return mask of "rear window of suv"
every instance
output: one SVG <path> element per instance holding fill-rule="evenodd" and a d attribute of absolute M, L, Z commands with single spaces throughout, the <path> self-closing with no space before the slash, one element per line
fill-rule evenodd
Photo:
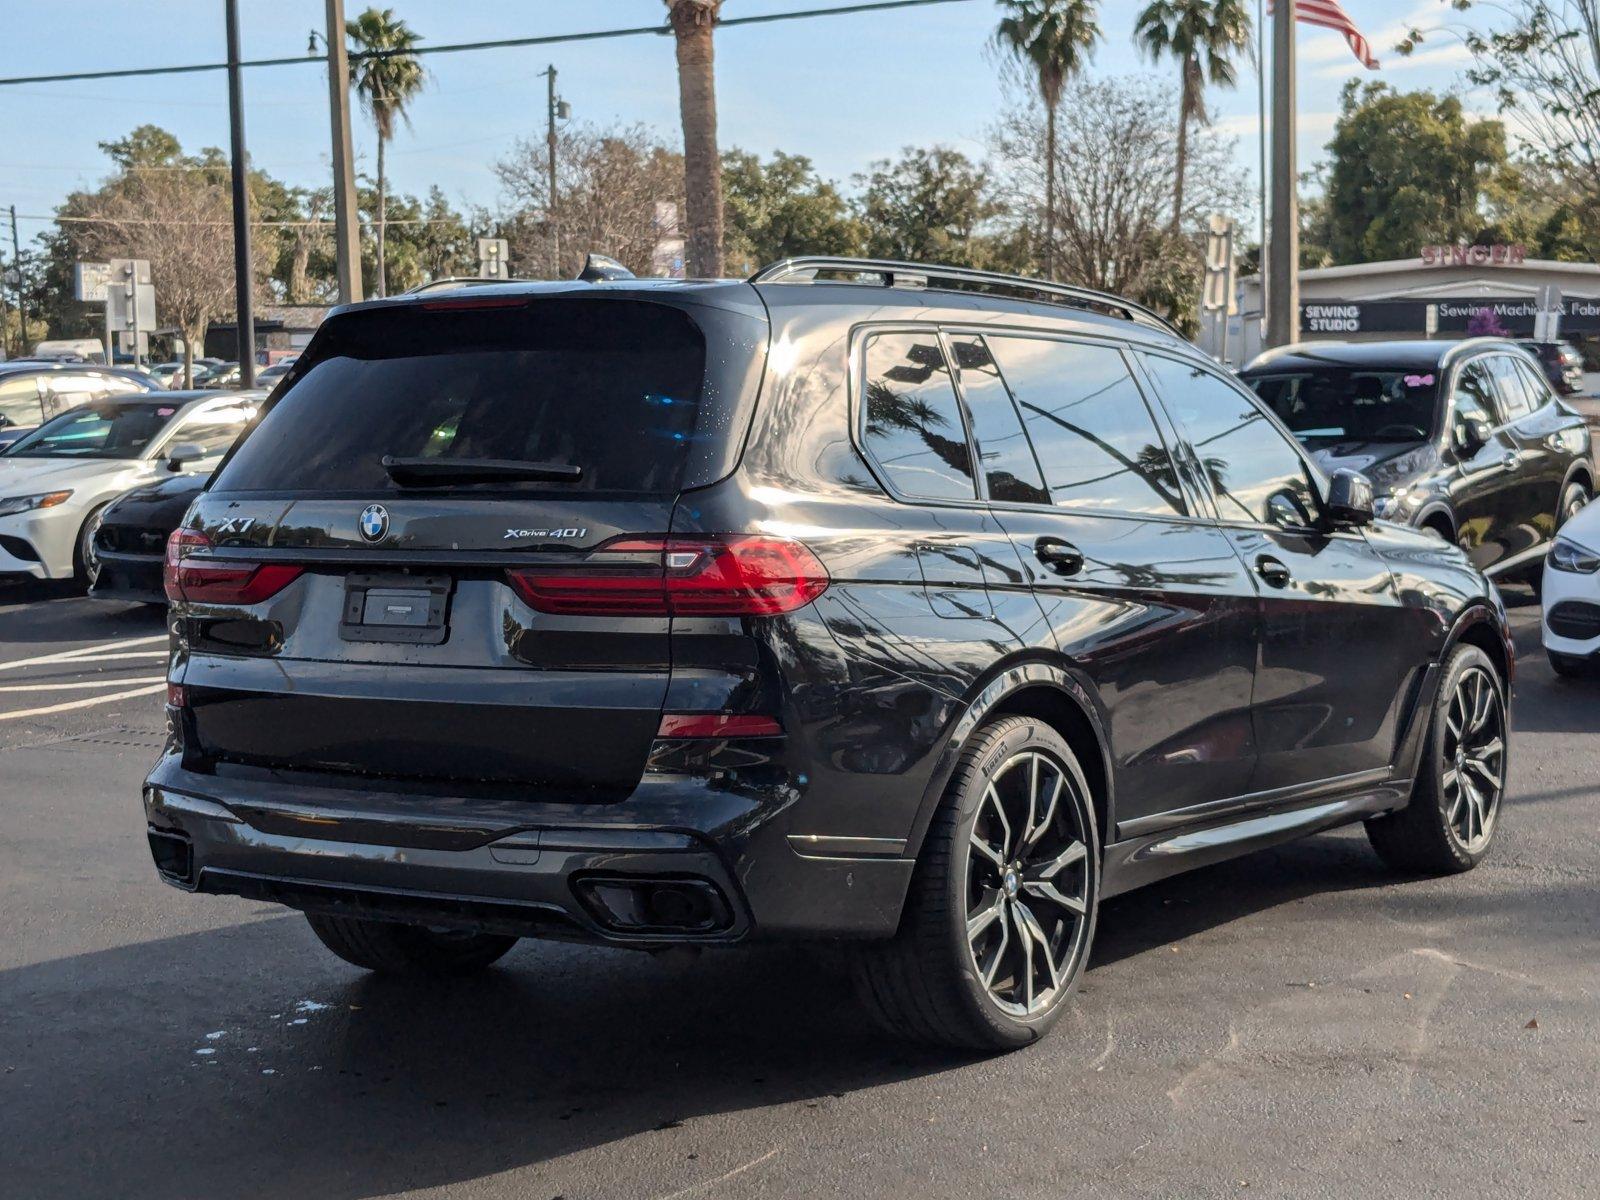
<path fill-rule="evenodd" d="M 646 301 L 555 299 L 520 303 L 459 301 L 365 310 L 334 318 L 326 327 L 300 377 L 278 396 L 223 469 L 214 486 L 218 491 L 379 492 L 398 490 L 381 464 L 383 457 L 498 460 L 578 466 L 583 476 L 574 483 L 535 482 L 454 484 L 450 490 L 546 490 L 664 495 L 680 490 L 698 439 L 728 436 L 725 406 L 703 412 L 707 337 L 683 310 Z"/>

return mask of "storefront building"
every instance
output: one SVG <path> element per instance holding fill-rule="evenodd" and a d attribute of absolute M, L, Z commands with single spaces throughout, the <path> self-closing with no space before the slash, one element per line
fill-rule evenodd
<path fill-rule="evenodd" d="M 1372 341 L 1417 338 L 1457 338 L 1479 335 L 1531 338 L 1551 333 L 1582 348 L 1591 366 L 1600 365 L 1600 265 L 1533 259 L 1517 245 L 1422 246 L 1414 258 L 1304 270 L 1300 275 L 1300 323 L 1302 340 Z M 1262 304 L 1261 278 L 1252 276 L 1239 281 L 1239 315 L 1230 322 L 1226 360 L 1240 366 L 1259 353 Z"/>

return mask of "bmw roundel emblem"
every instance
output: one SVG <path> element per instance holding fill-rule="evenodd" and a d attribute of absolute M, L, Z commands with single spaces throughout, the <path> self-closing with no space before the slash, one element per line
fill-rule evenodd
<path fill-rule="evenodd" d="M 360 515 L 358 523 L 359 531 L 363 539 L 369 542 L 380 542 L 387 534 L 389 527 L 389 514 L 382 504 L 373 504 L 364 509 Z"/>

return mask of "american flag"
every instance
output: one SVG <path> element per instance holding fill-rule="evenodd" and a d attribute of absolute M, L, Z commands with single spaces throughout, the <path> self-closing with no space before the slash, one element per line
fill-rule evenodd
<path fill-rule="evenodd" d="M 1331 29 L 1343 34 L 1352 51 L 1368 70 L 1377 70 L 1380 64 L 1369 43 L 1337 0 L 1297 0 L 1295 7 L 1296 18 L 1299 22 Z M 1268 0 L 1267 12 L 1274 13 L 1275 6 L 1272 0 Z"/>

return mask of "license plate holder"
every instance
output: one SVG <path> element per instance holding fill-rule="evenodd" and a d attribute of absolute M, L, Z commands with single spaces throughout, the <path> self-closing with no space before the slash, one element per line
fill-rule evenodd
<path fill-rule="evenodd" d="M 339 633 L 343 640 L 416 644 L 440 644 L 446 639 L 448 632 L 447 612 L 452 580 L 449 576 L 431 576 L 400 574 L 353 574 L 346 578 L 343 612 Z"/>

